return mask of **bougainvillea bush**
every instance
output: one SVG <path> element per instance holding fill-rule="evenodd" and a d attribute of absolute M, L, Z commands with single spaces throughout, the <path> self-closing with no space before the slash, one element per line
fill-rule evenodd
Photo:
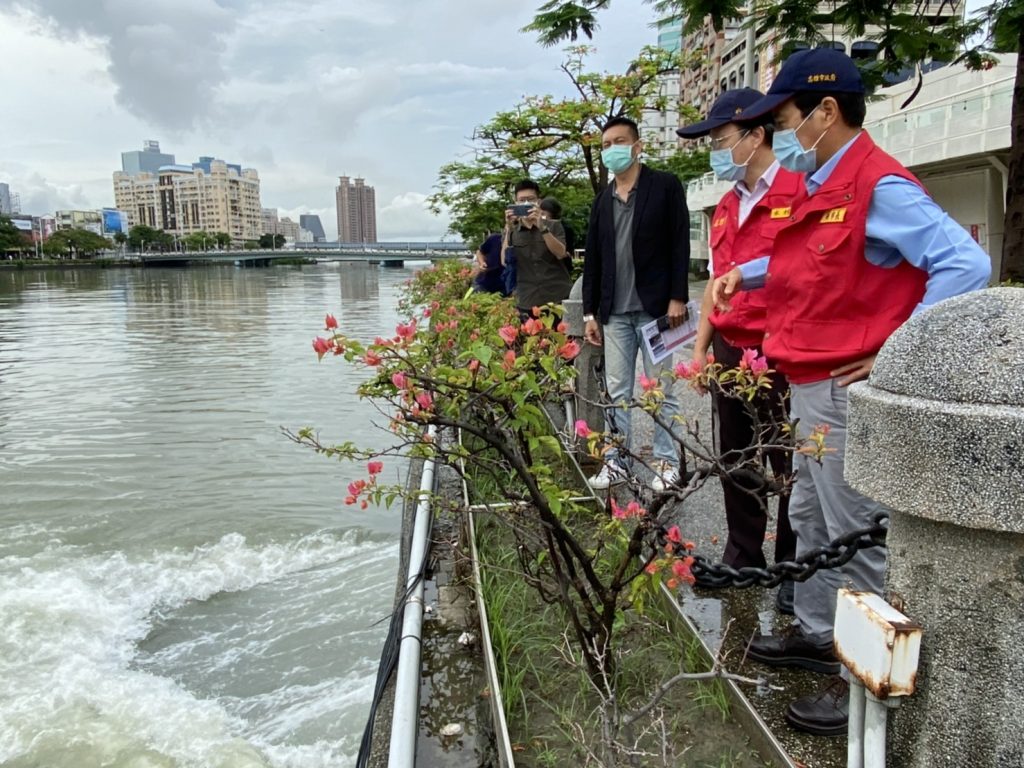
<path fill-rule="evenodd" d="M 690 544 L 671 521 L 672 502 L 692 493 L 692 483 L 652 497 L 648 493 L 631 499 L 608 497 L 604 506 L 578 501 L 582 488 L 574 487 L 561 470 L 568 441 L 554 431 L 544 409 L 572 392 L 580 341 L 569 337 L 558 307 L 537 307 L 524 323 L 512 303 L 495 295 L 470 292 L 470 271 L 464 265 L 450 264 L 422 271 L 407 287 L 402 303 L 409 316 L 388 336 L 368 341 L 351 338 L 344 333 L 344 318 L 326 317 L 324 335 L 316 337 L 312 347 L 321 360 L 338 357 L 367 371 L 358 393 L 384 415 L 396 440 L 386 452 L 370 452 L 352 444 L 322 445 L 311 428 L 295 433 L 294 438 L 329 456 L 368 462 L 366 474 L 350 483 L 345 503 L 388 502 L 405 492 L 405 488 L 380 484 L 382 463 L 390 456 L 430 457 L 490 483 L 506 501 L 498 514 L 514 533 L 523 576 L 545 600 L 562 606 L 591 676 L 605 681 L 612 674 L 614 630 L 624 610 L 642 610 L 645 598 L 664 581 L 670 586 L 692 581 Z M 663 380 L 642 379 L 638 396 L 628 407 L 642 409 L 664 424 L 660 411 L 664 388 L 684 379 L 697 387 L 719 386 L 749 402 L 771 386 L 767 362 L 750 352 L 737 369 L 725 369 L 711 359 L 705 366 L 681 364 Z M 609 434 L 580 420 L 571 427 L 579 446 L 598 461 L 611 443 Z M 728 470 L 696 437 L 695 427 L 682 420 L 670 424 L 680 436 L 681 445 L 709 464 L 713 472 Z M 820 434 L 796 443 L 787 424 L 773 433 L 786 450 L 823 451 Z"/>

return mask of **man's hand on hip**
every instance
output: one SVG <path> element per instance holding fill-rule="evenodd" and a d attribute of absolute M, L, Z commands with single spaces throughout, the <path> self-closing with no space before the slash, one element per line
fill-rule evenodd
<path fill-rule="evenodd" d="M 835 377 L 841 377 L 837 383 L 840 387 L 845 387 L 854 382 L 865 379 L 868 377 L 873 367 L 877 354 L 872 355 L 842 366 L 830 372 L 830 376 Z"/>
<path fill-rule="evenodd" d="M 603 341 L 600 327 L 596 319 L 586 321 L 584 332 L 585 341 L 595 346 L 601 346 Z"/>
<path fill-rule="evenodd" d="M 675 328 L 681 325 L 686 321 L 688 314 L 686 303 L 681 300 L 672 299 L 669 303 L 667 312 L 666 314 L 671 328 Z"/>

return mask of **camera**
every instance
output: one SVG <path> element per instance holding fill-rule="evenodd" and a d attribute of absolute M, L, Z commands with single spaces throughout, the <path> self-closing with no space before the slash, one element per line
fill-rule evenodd
<path fill-rule="evenodd" d="M 507 207 L 515 217 L 524 217 L 529 215 L 537 205 L 534 203 L 524 203 L 520 204 L 518 203 Z"/>

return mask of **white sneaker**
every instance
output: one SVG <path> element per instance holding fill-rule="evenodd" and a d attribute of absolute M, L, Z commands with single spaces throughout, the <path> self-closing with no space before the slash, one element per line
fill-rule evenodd
<path fill-rule="evenodd" d="M 599 473 L 590 477 L 587 481 L 592 490 L 607 490 L 610 486 L 620 484 L 626 481 L 626 472 L 618 463 L 610 461 L 604 465 Z"/>
<path fill-rule="evenodd" d="M 655 466 L 655 475 L 652 480 L 651 485 L 652 489 L 657 493 L 662 493 L 674 486 L 678 483 L 680 477 L 678 468 L 667 462 L 658 462 Z"/>

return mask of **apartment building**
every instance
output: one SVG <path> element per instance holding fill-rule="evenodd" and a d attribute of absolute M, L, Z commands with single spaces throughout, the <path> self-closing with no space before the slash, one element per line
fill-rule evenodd
<path fill-rule="evenodd" d="M 338 236 L 339 242 L 354 243 L 377 243 L 375 200 L 375 189 L 371 186 L 367 186 L 364 179 L 358 177 L 353 180 L 346 176 L 340 176 L 336 194 Z"/>
<path fill-rule="evenodd" d="M 122 171 L 113 173 L 115 207 L 128 213 L 131 226 L 142 224 L 183 236 L 198 231 L 226 232 L 236 241 L 257 239 L 262 232 L 259 175 L 255 169 L 241 167 L 214 158 L 204 157 L 192 165 L 168 165 L 160 167 L 156 173 L 144 172 L 133 174 Z"/>

